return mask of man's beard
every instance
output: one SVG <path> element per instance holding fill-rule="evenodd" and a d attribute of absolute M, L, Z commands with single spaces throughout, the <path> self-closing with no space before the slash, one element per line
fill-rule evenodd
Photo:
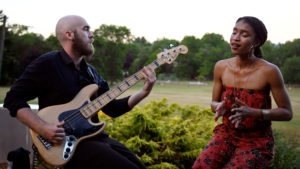
<path fill-rule="evenodd" d="M 85 42 L 79 37 L 81 36 L 78 36 L 77 32 L 74 32 L 74 37 L 75 35 L 73 46 L 72 45 L 73 50 L 77 52 L 80 56 L 87 56 L 88 58 L 92 58 L 91 57 L 94 53 L 94 48 L 92 44 Z"/>

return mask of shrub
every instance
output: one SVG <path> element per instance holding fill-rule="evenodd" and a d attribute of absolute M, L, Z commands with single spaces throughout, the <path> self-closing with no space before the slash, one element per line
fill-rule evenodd
<path fill-rule="evenodd" d="M 203 148 L 211 138 L 213 134 L 212 131 L 216 124 L 213 119 L 215 117 L 210 108 L 202 109 L 198 106 L 194 105 L 179 106 L 178 104 L 167 104 L 167 99 L 164 99 L 158 102 L 154 101 L 142 107 L 136 106 L 132 111 L 116 119 L 109 119 L 106 130 L 110 135 L 110 136 L 123 143 L 135 153 L 149 169 L 180 169 L 191 168 L 191 167 Z M 284 133 L 274 130 L 275 144 L 275 157 L 267 168 L 270 169 L 300 169 L 300 151 L 296 141 L 293 137 L 287 138 Z"/>
<path fill-rule="evenodd" d="M 300 153 L 299 144 L 298 146 L 297 141 L 293 136 L 287 137 L 283 132 L 274 130 L 275 144 L 275 156 L 267 168 L 268 169 L 300 169 Z"/>
<path fill-rule="evenodd" d="M 136 154 L 149 169 L 170 169 L 191 168 L 191 167 L 203 148 L 211 138 L 213 134 L 212 130 L 216 124 L 213 119 L 214 115 L 210 109 L 200 109 L 200 107 L 195 105 L 189 105 L 181 107 L 177 104 L 167 104 L 167 99 L 158 102 L 154 101 L 142 107 L 137 106 L 130 112 L 118 118 L 109 120 L 106 130 L 109 135 L 124 144 Z"/>

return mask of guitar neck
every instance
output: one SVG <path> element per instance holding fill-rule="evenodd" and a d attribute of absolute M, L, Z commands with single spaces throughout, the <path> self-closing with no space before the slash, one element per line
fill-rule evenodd
<path fill-rule="evenodd" d="M 119 96 L 133 86 L 143 78 L 142 71 L 143 70 L 139 70 L 139 71 L 127 78 L 118 85 L 114 87 L 100 96 L 95 99 L 80 109 L 80 113 L 86 118 L 90 118 L 91 117 L 95 114 L 103 107 L 111 101 Z M 160 60 L 156 60 L 147 66 L 150 66 L 153 70 L 163 64 L 164 63 Z"/>

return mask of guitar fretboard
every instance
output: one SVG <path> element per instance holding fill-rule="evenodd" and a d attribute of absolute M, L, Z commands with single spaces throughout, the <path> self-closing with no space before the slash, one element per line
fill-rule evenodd
<path fill-rule="evenodd" d="M 127 78 L 118 85 L 103 94 L 85 106 L 80 109 L 80 113 L 86 118 L 90 118 L 91 117 L 96 113 L 103 107 L 111 101 L 119 96 L 127 90 L 133 86 L 143 78 L 142 71 L 141 69 L 140 71 L 139 71 Z M 153 70 L 163 64 L 164 63 L 160 60 L 158 59 L 149 64 L 149 65 Z"/>

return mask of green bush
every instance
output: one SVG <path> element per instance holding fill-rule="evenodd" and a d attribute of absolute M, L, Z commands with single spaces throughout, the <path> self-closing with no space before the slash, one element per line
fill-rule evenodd
<path fill-rule="evenodd" d="M 271 162 L 267 169 L 300 169 L 300 148 L 295 139 L 293 136 L 287 137 L 283 132 L 274 130 L 275 144 L 275 156 L 273 160 Z"/>
<path fill-rule="evenodd" d="M 136 106 L 132 111 L 118 118 L 109 120 L 106 132 L 110 134 L 110 136 L 123 143 L 136 154 L 149 169 L 169 169 L 190 168 L 202 150 L 202 149 L 212 137 L 213 133 L 212 131 L 216 124 L 213 119 L 214 115 L 209 108 L 205 109 L 200 109 L 200 107 L 195 105 L 189 105 L 181 107 L 177 104 L 167 104 L 167 99 L 163 99 L 162 101 L 158 102 L 153 101 L 143 107 Z"/>
<path fill-rule="evenodd" d="M 135 153 L 149 169 L 182 169 L 191 168 L 191 167 L 203 148 L 211 138 L 213 134 L 213 129 L 216 125 L 213 119 L 215 117 L 210 108 L 202 109 L 198 106 L 194 105 L 179 106 L 178 104 L 167 104 L 167 99 L 158 102 L 154 101 L 142 107 L 137 106 L 130 112 L 118 118 L 109 120 L 106 130 L 110 135 L 110 136 L 123 143 Z M 282 132 L 274 131 L 275 143 L 275 157 L 267 168 L 270 169 L 300 169 L 300 149 L 293 137 L 288 138 Z"/>

